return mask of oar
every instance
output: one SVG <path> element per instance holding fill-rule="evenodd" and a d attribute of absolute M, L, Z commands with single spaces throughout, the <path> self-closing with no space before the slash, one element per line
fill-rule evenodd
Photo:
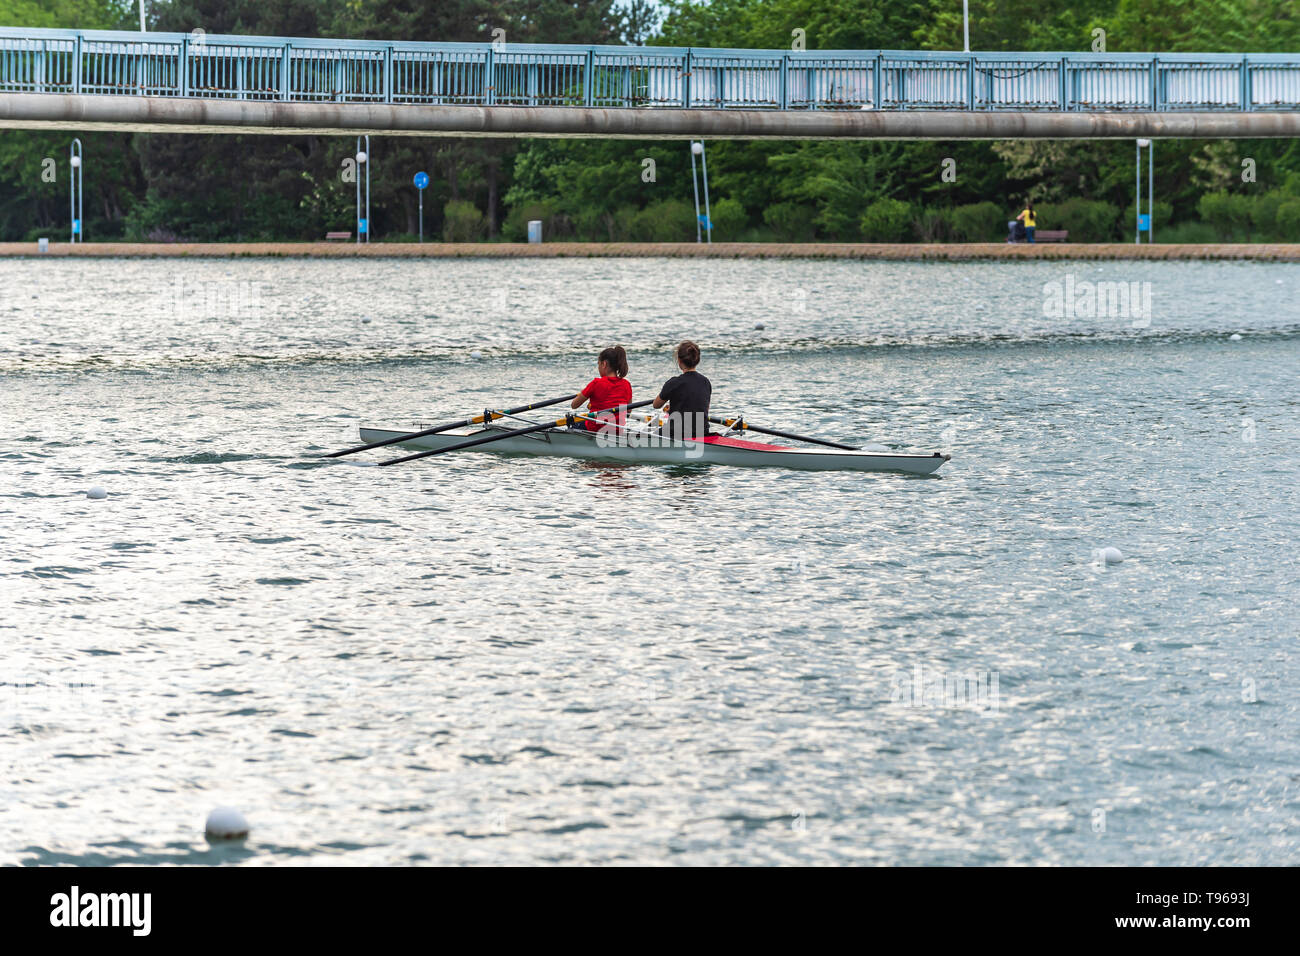
<path fill-rule="evenodd" d="M 810 443 L 847 450 L 860 450 L 852 446 L 836 442 L 761 427 L 749 424 L 741 418 L 729 419 L 710 417 L 709 421 L 716 424 L 747 430 L 782 438 Z"/>
<path fill-rule="evenodd" d="M 328 454 L 322 457 L 338 457 L 451 430 L 460 427 L 465 427 L 485 422 L 485 414 L 466 419 L 437 425 L 425 430 L 354 447 Z M 561 397 L 535 402 L 527 405 L 491 412 L 491 420 L 509 415 L 513 415 L 573 400 L 577 395 L 569 395 Z"/>
<path fill-rule="evenodd" d="M 500 434 L 479 437 L 440 448 L 425 451 L 386 461 L 380 462 L 380 466 L 387 466 L 472 447 L 565 425 L 571 421 L 591 419 L 589 415 L 570 415 L 562 418 L 525 428 L 505 431 Z M 623 406 L 628 410 L 652 404 L 652 399 Z M 601 410 L 612 411 L 613 409 Z"/>

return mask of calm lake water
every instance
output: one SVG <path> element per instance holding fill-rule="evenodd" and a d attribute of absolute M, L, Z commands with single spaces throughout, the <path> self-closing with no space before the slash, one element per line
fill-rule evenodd
<path fill-rule="evenodd" d="M 1233 263 L 884 263 L 598 260 L 562 261 L 0 261 L 0 862 L 28 864 L 787 863 L 955 864 L 1296 864 L 1300 833 L 1299 630 L 1300 267 Z M 953 457 L 937 477 L 597 464 L 468 453 L 377 470 L 382 453 L 322 461 L 320 453 L 356 443 L 357 424 L 440 420 L 576 390 L 591 377 L 598 348 L 625 344 L 636 398 L 649 398 L 672 372 L 668 349 L 684 335 L 701 343 L 717 409 L 781 428 Z M 201 831 L 209 809 L 239 807 L 253 824 L 246 843 L 208 845 Z"/>

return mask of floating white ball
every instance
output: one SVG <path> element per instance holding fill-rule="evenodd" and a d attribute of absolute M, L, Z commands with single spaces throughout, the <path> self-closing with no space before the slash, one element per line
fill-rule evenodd
<path fill-rule="evenodd" d="M 368 324 L 372 321 L 370 317 L 362 317 L 361 320 L 362 324 Z"/>
<path fill-rule="evenodd" d="M 1100 556 L 1106 564 L 1116 564 L 1123 561 L 1123 556 L 1119 549 L 1112 546 L 1109 546 L 1104 548 L 1100 549 Z"/>
<path fill-rule="evenodd" d="M 479 351 L 475 350 L 470 353 L 470 357 L 473 359 L 480 359 L 483 357 L 483 353 Z"/>
<path fill-rule="evenodd" d="M 98 500 L 104 499 L 108 496 L 106 491 L 103 487 L 95 486 L 86 491 L 87 498 Z"/>
<path fill-rule="evenodd" d="M 209 813 L 205 826 L 205 836 L 214 840 L 232 840 L 244 838 L 248 836 L 250 829 L 248 822 L 238 810 L 227 807 L 221 807 L 213 810 Z"/>
<path fill-rule="evenodd" d="M 1233 333 L 1229 338 L 1230 341 L 1238 341 L 1242 340 L 1242 336 L 1238 333 Z"/>

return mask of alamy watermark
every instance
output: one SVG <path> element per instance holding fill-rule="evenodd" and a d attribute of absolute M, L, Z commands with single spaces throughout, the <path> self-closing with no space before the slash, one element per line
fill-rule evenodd
<path fill-rule="evenodd" d="M 702 457 L 707 446 L 706 442 L 694 440 L 683 441 L 679 436 L 683 435 L 683 414 L 674 412 L 666 416 L 665 428 L 652 423 L 630 424 L 621 427 L 614 421 L 604 425 L 595 433 L 595 444 L 602 449 L 619 448 L 648 449 L 673 448 L 682 450 L 685 459 L 694 460 Z M 693 428 L 688 431 L 692 435 L 705 435 L 707 427 L 703 413 L 685 413 L 694 416 Z M 610 409 L 596 413 L 595 417 L 602 420 L 612 417 L 614 410 Z"/>
<path fill-rule="evenodd" d="M 1103 318 L 1129 320 L 1132 328 L 1149 328 L 1152 316 L 1152 284 L 1148 281 L 1125 282 L 1078 280 L 1074 274 L 1067 274 L 1063 281 L 1053 280 L 1043 284 L 1043 317 L 1054 319 Z"/>
<path fill-rule="evenodd" d="M 155 297 L 156 308 L 164 317 L 181 318 L 197 317 L 250 318 L 261 316 L 265 282 L 242 280 L 193 280 L 177 275 L 174 281 L 158 288 Z"/>
<path fill-rule="evenodd" d="M 890 703 L 917 709 L 962 709 L 980 712 L 983 717 L 999 711 L 1000 700 L 998 672 L 966 670 L 949 673 L 926 668 L 918 661 L 909 672 L 900 670 L 892 681 Z"/>

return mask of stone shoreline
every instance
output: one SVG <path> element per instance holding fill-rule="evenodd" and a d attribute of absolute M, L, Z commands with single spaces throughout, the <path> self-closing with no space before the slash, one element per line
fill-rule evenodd
<path fill-rule="evenodd" d="M 217 258 L 263 257 L 304 258 L 565 258 L 610 257 L 907 260 L 959 261 L 974 260 L 1227 260 L 1300 261 L 1300 244 L 1181 244 L 1083 243 L 1025 244 L 987 243 L 957 244 L 783 243 L 611 243 L 557 242 L 534 245 L 519 243 L 377 243 L 365 246 L 350 242 L 214 243 L 51 243 L 47 253 L 40 253 L 35 242 L 0 243 L 0 257 Z"/>

